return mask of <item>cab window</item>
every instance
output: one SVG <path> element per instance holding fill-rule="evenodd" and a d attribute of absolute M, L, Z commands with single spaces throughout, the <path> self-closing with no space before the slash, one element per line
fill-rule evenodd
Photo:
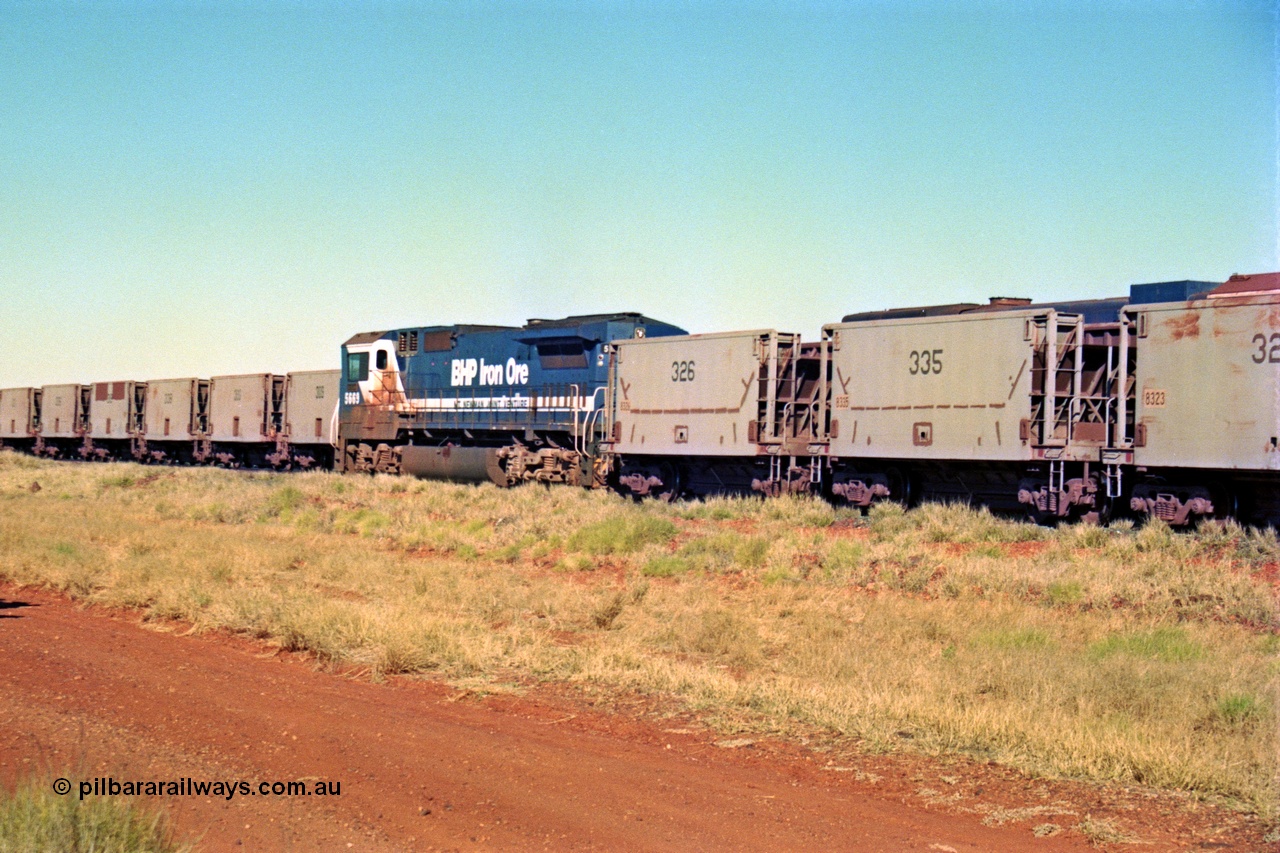
<path fill-rule="evenodd" d="M 357 382 L 366 380 L 368 377 L 368 364 L 369 360 L 367 351 L 358 353 L 349 353 L 347 361 L 347 378 L 348 382 Z"/>

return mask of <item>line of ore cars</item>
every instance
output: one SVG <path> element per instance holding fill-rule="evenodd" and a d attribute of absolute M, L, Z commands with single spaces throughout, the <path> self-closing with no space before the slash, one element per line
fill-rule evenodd
<path fill-rule="evenodd" d="M 723 493 L 816 493 L 863 509 L 875 501 L 959 500 L 1028 513 L 1041 522 L 1133 512 L 1179 525 L 1226 514 L 1274 524 L 1280 517 L 1280 272 L 1214 282 L 1188 281 L 1133 285 L 1127 298 L 1040 304 L 1013 298 L 856 314 L 823 328 L 820 341 L 770 329 L 697 335 L 634 313 L 530 321 L 521 328 L 471 325 L 418 327 L 356 335 L 342 347 L 342 370 L 0 390 L 0 443 L 52 457 L 287 467 L 334 466 L 346 472 L 379 472 L 512 485 L 526 481 L 612 487 L 635 496 L 674 497 Z"/>

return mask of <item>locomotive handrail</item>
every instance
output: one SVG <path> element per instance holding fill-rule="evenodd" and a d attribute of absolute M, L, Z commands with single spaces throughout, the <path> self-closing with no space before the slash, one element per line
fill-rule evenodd
<path fill-rule="evenodd" d="M 604 402 L 603 397 L 598 408 L 595 403 L 596 395 L 605 393 L 605 387 L 601 386 L 594 391 L 590 399 L 592 408 L 587 417 L 587 420 L 584 426 L 584 432 L 594 435 L 594 423 L 601 418 L 601 414 L 604 410 Z M 584 439 L 583 449 L 578 452 L 585 452 L 585 438 Z"/>
<path fill-rule="evenodd" d="M 574 437 L 575 452 L 582 453 L 579 431 L 579 403 L 580 389 L 577 383 L 571 383 L 569 386 L 573 396 L 572 408 L 573 413 Z"/>

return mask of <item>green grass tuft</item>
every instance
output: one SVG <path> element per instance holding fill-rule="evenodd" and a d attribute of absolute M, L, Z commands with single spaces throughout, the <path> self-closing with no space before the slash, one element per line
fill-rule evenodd
<path fill-rule="evenodd" d="M 52 791 L 51 780 L 31 780 L 21 783 L 13 793 L 0 788 L 0 853 L 177 853 L 190 850 L 189 845 L 179 845 L 173 841 L 167 820 L 160 812 L 144 812 L 123 800 L 93 797 L 80 800 L 73 785 L 72 793 L 60 796 Z"/>
<path fill-rule="evenodd" d="M 670 541 L 677 532 L 676 525 L 668 519 L 647 515 L 634 514 L 620 519 L 611 519 L 587 525 L 570 536 L 566 545 L 569 549 L 595 555 L 627 554 L 632 553 L 649 544 L 660 544 Z"/>
<path fill-rule="evenodd" d="M 1104 658 L 1114 655 L 1122 654 L 1137 658 L 1151 659 L 1169 662 L 1185 662 L 1200 659 L 1207 653 L 1204 647 L 1189 638 L 1185 630 L 1175 627 L 1159 627 L 1154 629 L 1136 631 L 1123 634 L 1113 634 L 1090 646 L 1090 654 L 1096 658 Z"/>
<path fill-rule="evenodd" d="M 668 555 L 654 558 L 645 563 L 641 570 L 643 575 L 651 577 L 670 577 L 683 574 L 691 570 L 692 566 L 689 560 L 681 557 Z"/>
<path fill-rule="evenodd" d="M 973 638 L 975 645 L 1004 649 L 1032 650 L 1049 648 L 1055 644 L 1045 631 L 1034 629 L 997 629 L 980 633 Z"/>
<path fill-rule="evenodd" d="M 1261 701 L 1255 695 L 1244 693 L 1231 693 L 1219 699 L 1215 710 L 1217 719 L 1227 726 L 1235 727 L 1258 721 L 1265 715 L 1265 710 Z"/>
<path fill-rule="evenodd" d="M 1083 584 L 1077 580 L 1054 581 L 1046 587 L 1045 595 L 1047 600 L 1051 605 L 1061 607 L 1074 606 L 1083 601 L 1085 597 Z"/>
<path fill-rule="evenodd" d="M 273 493 L 267 501 L 263 509 L 262 515 L 263 519 L 279 518 L 287 520 L 306 504 L 306 495 L 296 487 L 290 485 L 282 488 Z"/>

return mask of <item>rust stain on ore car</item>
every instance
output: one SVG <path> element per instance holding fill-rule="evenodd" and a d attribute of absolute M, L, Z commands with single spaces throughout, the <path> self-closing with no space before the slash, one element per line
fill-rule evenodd
<path fill-rule="evenodd" d="M 1195 311 L 1191 312 L 1185 312 L 1175 316 L 1166 321 L 1164 325 L 1168 328 L 1171 340 L 1180 340 L 1186 338 L 1197 338 L 1200 333 L 1199 323 L 1200 317 L 1200 312 Z"/>

